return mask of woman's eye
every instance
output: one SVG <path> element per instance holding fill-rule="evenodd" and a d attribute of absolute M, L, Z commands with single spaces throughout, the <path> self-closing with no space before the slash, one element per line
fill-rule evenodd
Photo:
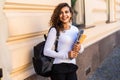
<path fill-rule="evenodd" d="M 61 11 L 60 14 L 61 15 L 62 14 L 66 14 L 70 12 L 68 11 L 63 11 L 65 12 Z"/>
<path fill-rule="evenodd" d="M 69 13 L 69 11 L 65 11 L 65 13 Z"/>

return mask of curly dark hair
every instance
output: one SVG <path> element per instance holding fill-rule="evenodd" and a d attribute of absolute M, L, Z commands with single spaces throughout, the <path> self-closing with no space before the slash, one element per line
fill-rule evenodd
<path fill-rule="evenodd" d="M 55 8 L 50 20 L 50 26 L 54 27 L 58 30 L 63 30 L 63 26 L 62 23 L 59 18 L 60 12 L 63 7 L 68 7 L 72 16 L 73 16 L 73 12 L 71 7 L 66 3 L 61 3 Z M 71 19 L 72 21 L 72 18 Z"/>

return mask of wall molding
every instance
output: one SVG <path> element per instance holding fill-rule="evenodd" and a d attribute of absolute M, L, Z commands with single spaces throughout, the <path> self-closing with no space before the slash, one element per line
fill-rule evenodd
<path fill-rule="evenodd" d="M 25 34 L 13 36 L 10 36 L 7 41 L 8 43 L 11 42 L 21 40 L 31 38 L 35 37 L 40 36 L 47 33 L 49 31 L 48 30 L 37 32 Z"/>
<path fill-rule="evenodd" d="M 5 2 L 4 9 L 5 10 L 35 10 L 33 11 L 40 10 L 54 10 L 55 6 L 51 5 L 47 5 L 37 4 L 33 4 L 21 3 L 7 2 Z"/>
<path fill-rule="evenodd" d="M 100 12 L 104 13 L 102 12 L 106 13 L 107 11 L 107 9 L 93 9 L 92 12 L 102 13 Z"/>
<path fill-rule="evenodd" d="M 89 35 L 83 43 L 83 44 L 85 48 L 91 45 L 92 44 L 93 44 L 98 41 L 110 35 L 115 32 L 120 30 L 120 27 L 115 25 L 119 23 L 120 22 L 114 22 L 116 23 L 106 24 L 105 23 L 103 24 L 97 25 L 96 27 L 88 29 L 85 29 L 85 34 L 88 35 Z M 90 33 L 93 32 L 95 33 Z"/>
<path fill-rule="evenodd" d="M 93 23 L 96 25 L 102 24 L 106 23 L 107 20 L 100 20 Z"/>
<path fill-rule="evenodd" d="M 28 69 L 33 68 L 31 65 L 33 64 L 31 63 L 27 63 L 29 64 L 26 64 L 14 69 L 11 71 L 10 75 L 13 76 L 20 74 L 23 72 L 24 72 Z"/>

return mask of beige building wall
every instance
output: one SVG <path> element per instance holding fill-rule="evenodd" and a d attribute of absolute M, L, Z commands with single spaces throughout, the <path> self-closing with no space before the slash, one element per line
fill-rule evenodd
<path fill-rule="evenodd" d="M 110 35 L 115 32 L 120 30 L 120 20 L 115 18 L 119 17 L 119 12 L 120 8 L 119 10 L 120 5 L 118 4 L 120 4 L 119 0 L 84 0 L 85 14 L 85 34 L 87 34 L 87 38 L 84 42 L 84 44 L 83 42 L 84 46 L 91 46 L 89 45 L 93 44 L 98 41 Z M 107 21 L 110 21 L 108 24 Z M 79 0 L 79 1 L 83 1 L 83 0 Z M 90 26 L 94 25 L 93 26 L 93 27 Z"/>
<path fill-rule="evenodd" d="M 116 20 L 120 20 L 120 0 L 116 0 L 115 2 L 116 6 L 115 5 L 116 13 Z"/>
<path fill-rule="evenodd" d="M 48 32 L 49 26 L 50 28 L 49 23 L 50 17 L 56 5 L 62 2 L 66 2 L 70 4 L 70 0 L 22 0 L 0 0 L 0 66 L 3 70 L 3 76 L 2 80 L 23 80 L 31 75 L 35 73 L 32 65 L 33 47 L 35 45 L 41 41 L 43 40 L 43 34 Z M 98 41 L 99 41 L 108 36 L 120 30 L 120 26 L 119 15 L 120 11 L 119 6 L 120 3 L 119 0 L 109 0 L 115 4 L 111 3 L 110 2 L 111 6 L 110 11 L 108 11 L 107 0 L 79 0 L 79 5 L 82 1 L 85 5 L 83 10 L 83 6 L 76 6 L 77 10 L 80 11 L 85 11 L 83 12 L 78 12 L 77 19 L 77 23 L 81 23 L 85 20 L 86 29 L 85 28 L 85 33 L 87 37 L 83 43 L 84 47 L 86 48 L 91 45 Z M 109 18 L 112 23 L 107 24 L 106 22 Z M 95 27 L 89 28 L 88 27 L 92 25 L 95 25 Z M 86 68 L 92 64 L 90 64 L 85 66 Z M 83 15 L 86 15 L 84 20 L 83 17 L 84 19 Z M 82 16 L 82 18 L 78 19 L 78 18 Z M 108 17 L 108 13 L 110 14 Z"/>
<path fill-rule="evenodd" d="M 62 2 L 66 2 L 70 4 L 70 0 L 48 0 L 0 0 L 0 68 L 4 69 L 3 70 L 3 76 L 2 80 L 23 80 L 29 76 L 35 73 L 33 69 L 32 62 L 33 51 L 33 46 L 43 40 L 43 34 L 46 33 L 50 26 L 49 27 L 49 23 L 50 17 L 56 5 Z"/>
<path fill-rule="evenodd" d="M 106 0 L 77 0 L 75 6 L 76 7 L 74 7 L 77 12 L 76 21 L 77 24 L 83 24 L 84 23 L 86 27 L 86 28 L 90 26 L 92 26 L 99 23 L 105 23 L 107 21 L 108 17 L 107 13 L 108 9 L 107 5 L 108 3 L 108 1 Z M 113 12 L 113 9 L 112 10 Z"/>

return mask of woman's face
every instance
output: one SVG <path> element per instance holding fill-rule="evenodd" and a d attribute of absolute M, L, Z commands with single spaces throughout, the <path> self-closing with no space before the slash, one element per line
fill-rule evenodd
<path fill-rule="evenodd" d="M 63 22 L 63 24 L 69 23 L 72 16 L 70 11 L 68 7 L 63 7 L 60 12 L 60 13 L 59 17 L 61 22 Z"/>

